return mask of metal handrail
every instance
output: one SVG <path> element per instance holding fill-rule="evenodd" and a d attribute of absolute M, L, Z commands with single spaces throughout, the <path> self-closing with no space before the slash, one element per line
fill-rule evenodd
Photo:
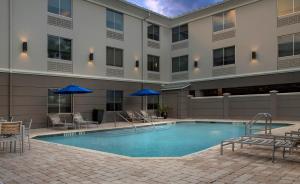
<path fill-rule="evenodd" d="M 268 113 L 259 113 L 255 115 L 249 122 L 245 124 L 245 135 L 251 135 L 254 133 L 251 131 L 256 130 L 260 130 L 265 132 L 265 135 L 269 135 L 271 134 L 272 124 L 272 115 Z M 264 129 L 261 129 L 253 128 L 253 124 L 257 123 L 259 120 L 263 120 L 265 121 L 265 125 Z"/>
<path fill-rule="evenodd" d="M 119 112 L 117 112 L 117 115 L 130 124 L 135 128 L 135 132 L 136 130 L 136 125 L 134 125 L 134 123 L 130 121 Z"/>
<path fill-rule="evenodd" d="M 147 118 L 143 116 L 143 115 L 136 112 L 134 113 L 138 116 L 140 116 L 138 117 L 144 120 L 142 121 L 149 123 L 154 127 L 155 127 L 155 124 L 150 120 L 151 121 L 147 120 Z M 151 116 L 150 119 L 152 119 Z"/>

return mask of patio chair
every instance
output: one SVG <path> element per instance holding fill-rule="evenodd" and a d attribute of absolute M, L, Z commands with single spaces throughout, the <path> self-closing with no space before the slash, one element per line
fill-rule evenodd
<path fill-rule="evenodd" d="M 97 122 L 92 121 L 88 121 L 84 120 L 81 114 L 79 113 L 75 113 L 73 118 L 75 123 L 78 128 L 81 128 L 81 125 L 85 125 L 86 127 L 87 128 L 88 128 L 90 124 L 97 124 L 99 127 L 99 123 Z"/>
<path fill-rule="evenodd" d="M 155 118 L 155 120 L 163 119 L 163 117 L 159 117 L 154 114 L 151 114 L 146 111 L 142 110 L 139 112 L 146 118 L 150 119 L 152 122 Z"/>
<path fill-rule="evenodd" d="M 2 145 L 3 146 L 3 150 L 5 150 L 5 146 L 9 146 L 9 149 L 11 153 L 13 149 L 15 153 L 16 152 L 17 144 L 19 144 L 20 155 L 23 151 L 24 133 L 23 126 L 21 121 L 17 122 L 11 122 L 1 123 L 0 145 L 0 146 Z"/>
<path fill-rule="evenodd" d="M 30 131 L 32 123 L 32 119 L 31 119 L 27 122 L 23 122 L 23 124 L 25 127 L 25 135 L 23 136 L 27 137 L 29 151 L 31 147 L 30 140 Z"/>
<path fill-rule="evenodd" d="M 131 119 L 131 122 L 139 122 L 144 121 L 144 119 L 139 113 L 132 111 L 126 111 L 126 113 L 129 118 L 130 121 Z"/>
<path fill-rule="evenodd" d="M 67 123 L 65 119 L 64 122 L 63 122 L 59 116 L 59 114 L 49 114 L 48 116 L 53 128 L 58 127 L 56 126 L 67 128 L 74 128 L 74 124 L 73 122 L 71 123 Z"/>
<path fill-rule="evenodd" d="M 242 136 L 242 137 L 225 140 L 221 142 L 221 149 L 220 154 L 223 155 L 223 150 L 224 146 L 229 145 L 233 146 L 232 147 L 232 151 L 235 151 L 235 144 L 240 144 L 242 149 L 244 144 L 271 147 L 272 149 L 272 162 L 276 161 L 275 160 L 275 153 L 276 149 L 281 148 L 283 149 L 283 159 L 285 156 L 286 150 L 289 149 L 290 151 L 295 148 L 300 144 L 300 138 L 291 137 L 287 136 L 283 136 L 265 135 L 256 134 L 254 135 L 246 136 Z"/>
<path fill-rule="evenodd" d="M 297 130 L 299 131 L 295 131 L 285 132 L 285 136 L 296 136 L 300 137 L 300 129 Z"/>

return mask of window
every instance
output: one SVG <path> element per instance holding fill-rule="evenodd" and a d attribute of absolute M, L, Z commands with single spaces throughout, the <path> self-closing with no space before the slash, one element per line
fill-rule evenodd
<path fill-rule="evenodd" d="M 159 64 L 160 57 L 158 56 L 148 55 L 148 71 L 160 72 L 158 71 L 160 71 Z"/>
<path fill-rule="evenodd" d="M 48 0 L 48 12 L 63 16 L 70 17 L 72 16 L 72 1 L 70 0 Z"/>
<path fill-rule="evenodd" d="M 72 59 L 72 40 L 56 36 L 48 35 L 48 58 L 56 59 L 67 60 L 71 61 Z"/>
<path fill-rule="evenodd" d="M 62 95 L 56 94 L 54 93 L 56 89 L 48 89 L 48 113 L 71 113 L 72 111 L 72 104 L 71 95 Z"/>
<path fill-rule="evenodd" d="M 236 12 L 235 10 L 232 10 L 228 11 L 214 15 L 213 18 L 213 31 L 215 32 L 220 31 L 231 28 L 235 27 L 236 19 Z"/>
<path fill-rule="evenodd" d="M 233 47 L 229 47 L 217 49 L 213 50 L 213 66 L 221 66 L 226 65 L 235 64 L 235 46 L 231 46 Z"/>
<path fill-rule="evenodd" d="M 282 16 L 290 14 L 297 12 L 299 12 L 300 10 L 300 0 L 279 0 L 277 1 L 278 3 L 278 16 Z"/>
<path fill-rule="evenodd" d="M 121 49 L 109 47 L 107 47 L 107 51 L 106 60 L 107 65 L 111 66 L 122 67 L 123 67 L 123 50 Z"/>
<path fill-rule="evenodd" d="M 147 109 L 150 110 L 157 110 L 159 106 L 159 96 L 148 96 L 147 99 Z"/>
<path fill-rule="evenodd" d="M 106 110 L 109 111 L 122 111 L 123 107 L 123 91 L 112 90 L 108 90 L 106 96 Z"/>
<path fill-rule="evenodd" d="M 107 9 L 106 12 L 106 22 L 107 28 L 109 28 L 120 31 L 123 31 L 123 14 L 113 10 Z"/>
<path fill-rule="evenodd" d="M 178 72 L 188 71 L 188 57 L 187 55 L 185 56 L 176 57 L 172 58 L 172 71 L 173 73 Z"/>
<path fill-rule="evenodd" d="M 298 34 L 294 34 L 282 36 L 278 38 L 278 56 L 281 57 L 292 56 L 296 55 L 300 55 L 300 33 L 296 33 Z"/>
<path fill-rule="evenodd" d="M 184 40 L 188 39 L 188 24 L 184 24 L 186 25 L 177 26 L 179 27 L 172 28 L 172 42 L 175 42 Z"/>
<path fill-rule="evenodd" d="M 160 35 L 159 37 L 160 33 L 160 29 L 158 25 L 153 24 L 149 23 L 148 28 L 148 38 L 154 40 L 159 41 L 160 39 Z"/>

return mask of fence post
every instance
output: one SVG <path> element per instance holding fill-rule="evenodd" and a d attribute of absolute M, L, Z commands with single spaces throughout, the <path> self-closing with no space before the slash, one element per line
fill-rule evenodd
<path fill-rule="evenodd" d="M 230 101 L 229 103 L 229 96 L 232 94 L 228 93 L 224 93 L 223 96 L 223 117 L 224 119 L 228 119 L 229 117 L 229 107 L 230 109 L 229 105 Z"/>
<path fill-rule="evenodd" d="M 278 105 L 277 100 L 277 95 L 278 91 L 274 90 L 272 91 L 270 91 L 270 112 L 274 120 L 275 119 L 277 118 Z"/>

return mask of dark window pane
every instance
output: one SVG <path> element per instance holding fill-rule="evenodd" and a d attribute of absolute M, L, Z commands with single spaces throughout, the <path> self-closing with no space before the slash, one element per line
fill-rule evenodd
<path fill-rule="evenodd" d="M 153 30 L 153 26 L 155 26 L 151 24 L 151 25 L 148 26 L 148 37 L 149 39 L 153 39 L 154 37 Z"/>
<path fill-rule="evenodd" d="M 183 56 L 181 57 L 180 58 L 180 71 L 188 71 L 188 56 Z"/>
<path fill-rule="evenodd" d="M 59 95 L 55 94 L 54 91 L 55 90 L 48 89 L 48 113 L 59 113 Z"/>
<path fill-rule="evenodd" d="M 112 11 L 107 9 L 106 12 L 106 24 L 107 28 L 115 29 L 114 22 L 114 12 L 112 12 Z"/>
<path fill-rule="evenodd" d="M 60 58 L 59 47 L 59 37 L 53 36 L 48 36 L 48 58 L 58 59 Z"/>
<path fill-rule="evenodd" d="M 213 50 L 213 66 L 219 66 L 223 65 L 223 48 L 219 49 L 217 49 Z"/>
<path fill-rule="evenodd" d="M 224 51 L 224 65 L 235 64 L 235 47 L 227 47 L 229 48 L 225 48 Z"/>
<path fill-rule="evenodd" d="M 119 91 L 109 90 L 106 93 L 106 110 L 109 111 L 121 111 L 123 108 L 123 91 Z"/>
<path fill-rule="evenodd" d="M 114 66 L 122 67 L 123 65 L 123 50 L 119 49 L 115 49 L 115 62 Z"/>
<path fill-rule="evenodd" d="M 60 95 L 60 113 L 71 113 L 72 109 L 71 104 L 71 95 Z"/>
<path fill-rule="evenodd" d="M 188 39 L 188 25 L 187 24 L 185 25 L 180 26 L 180 40 L 184 40 Z"/>
<path fill-rule="evenodd" d="M 160 40 L 160 36 L 158 35 L 160 35 L 159 26 L 158 25 L 154 25 L 153 30 L 154 28 L 153 33 L 154 37 L 153 38 L 154 40 L 159 41 Z"/>
<path fill-rule="evenodd" d="M 281 16 L 286 15 L 292 13 L 293 13 L 293 0 L 278 0 L 278 16 Z M 300 0 L 297 0 L 294 2 L 298 1 Z"/>
<path fill-rule="evenodd" d="M 56 14 L 60 15 L 59 14 L 59 0 L 48 0 L 48 12 Z"/>
<path fill-rule="evenodd" d="M 148 55 L 148 71 L 153 71 L 153 67 L 154 69 L 153 64 L 153 57 L 150 55 Z"/>
<path fill-rule="evenodd" d="M 232 28 L 235 27 L 236 16 L 236 12 L 235 10 L 231 10 L 224 13 L 224 29 Z"/>
<path fill-rule="evenodd" d="M 179 27 L 176 27 L 172 29 L 172 42 L 175 42 L 179 41 Z"/>
<path fill-rule="evenodd" d="M 219 13 L 221 14 L 217 14 L 213 16 L 213 30 L 214 32 L 223 30 L 223 13 Z"/>
<path fill-rule="evenodd" d="M 295 33 L 294 44 L 294 55 L 300 55 L 300 33 L 296 34 Z"/>
<path fill-rule="evenodd" d="M 116 12 L 114 12 L 115 16 L 114 14 L 115 18 L 115 29 L 121 31 L 123 31 L 123 14 Z"/>
<path fill-rule="evenodd" d="M 71 0 L 60 0 L 60 4 L 61 2 L 60 6 L 61 10 L 60 11 L 60 15 L 62 15 L 67 17 L 71 17 L 72 15 L 72 4 Z"/>
<path fill-rule="evenodd" d="M 155 55 L 153 62 L 153 71 L 159 72 L 160 70 L 159 64 L 160 65 L 159 63 L 160 57 L 156 56 Z"/>
<path fill-rule="evenodd" d="M 172 72 L 174 73 L 175 72 L 179 72 L 180 70 L 179 61 L 179 57 L 175 57 L 177 58 L 172 58 Z"/>
<path fill-rule="evenodd" d="M 60 51 L 61 59 L 66 60 L 72 60 L 72 44 L 71 40 L 67 39 L 65 39 L 61 38 L 60 43 Z"/>
<path fill-rule="evenodd" d="M 278 38 L 278 55 L 279 57 L 292 56 L 293 54 L 293 35 L 289 35 L 285 36 L 282 36 Z"/>
<path fill-rule="evenodd" d="M 114 49 L 110 47 L 107 47 L 106 58 L 106 63 L 107 65 L 114 66 Z"/>

